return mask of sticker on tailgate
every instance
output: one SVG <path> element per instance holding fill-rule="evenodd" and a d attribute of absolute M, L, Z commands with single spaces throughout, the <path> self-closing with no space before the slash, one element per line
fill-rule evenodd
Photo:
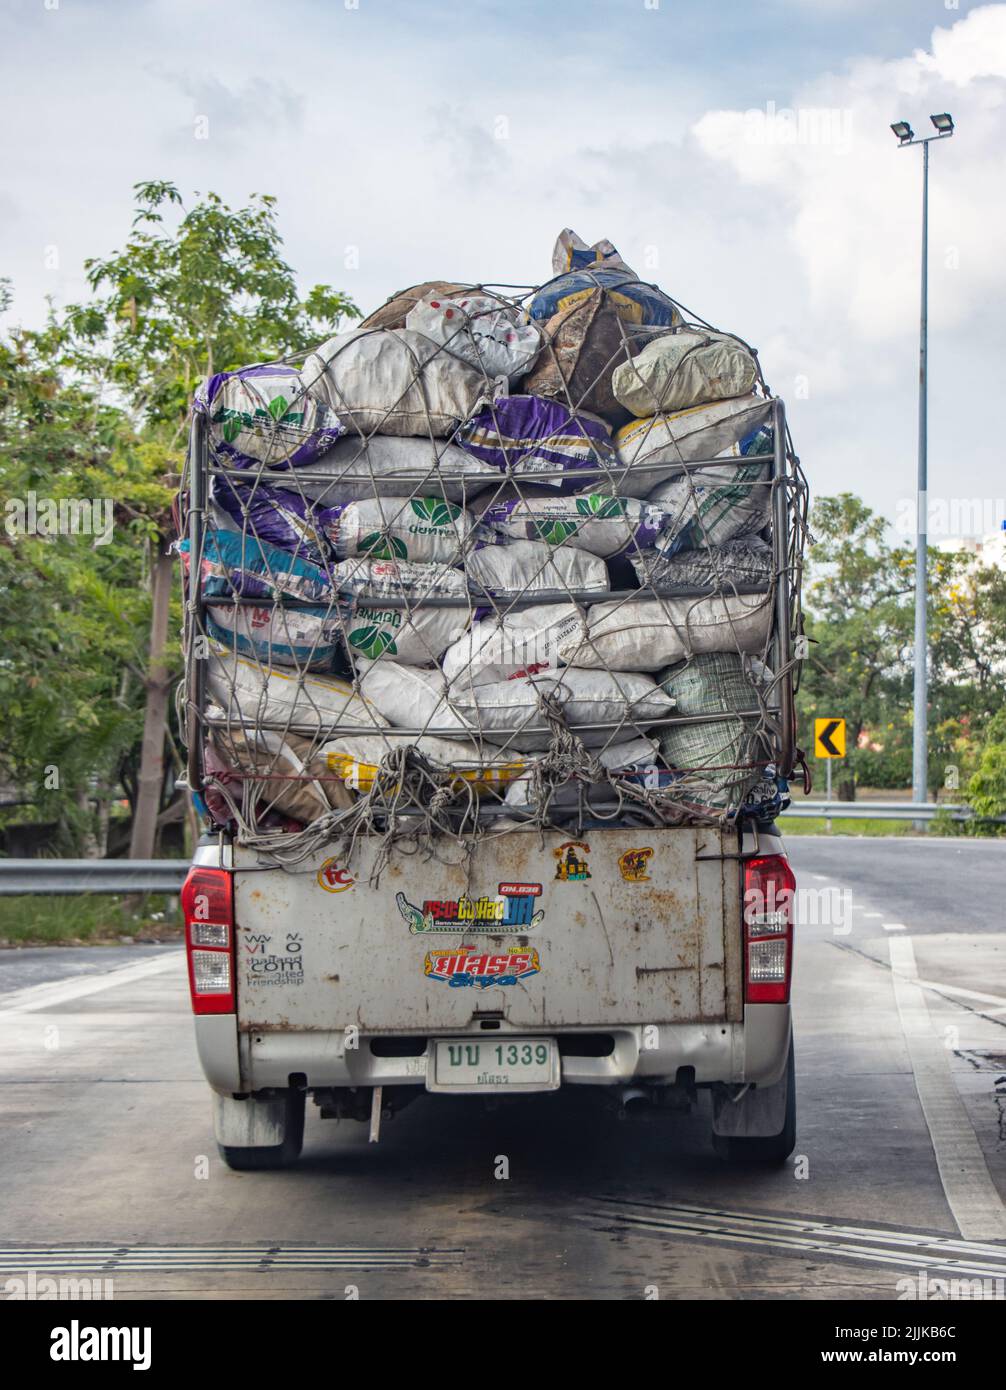
<path fill-rule="evenodd" d="M 472 898 L 463 895 L 456 899 L 424 900 L 421 907 L 411 903 L 400 891 L 396 896 L 396 904 L 412 935 L 436 932 L 495 933 L 524 932 L 540 924 L 545 914 L 543 909 L 536 908 L 536 900 L 542 893 L 542 883 L 499 883 L 498 895 Z"/>
<path fill-rule="evenodd" d="M 432 950 L 426 954 L 424 972 L 427 977 L 448 983 L 452 987 L 473 986 L 481 989 L 493 985 L 513 985 L 540 972 L 539 953 L 533 949 L 495 953 L 485 953 L 466 948 L 451 950 Z"/>

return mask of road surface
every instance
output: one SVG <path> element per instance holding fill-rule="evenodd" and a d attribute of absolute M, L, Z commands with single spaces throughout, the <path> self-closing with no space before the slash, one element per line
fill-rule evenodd
<path fill-rule="evenodd" d="M 0 1125 L 4 1178 L 0 1196 L 0 1295 L 12 1273 L 75 1272 L 112 1278 L 115 1297 L 374 1298 L 896 1298 L 921 1281 L 965 1276 L 1002 1298 L 1006 1279 L 1006 844 L 944 840 L 878 839 L 795 837 L 788 845 L 802 891 L 795 997 L 799 1112 L 797 1153 L 780 1171 L 727 1167 L 709 1150 L 707 1100 L 690 1116 L 616 1117 L 583 1092 L 528 1098 L 487 1112 L 479 1102 L 424 1096 L 384 1127 L 379 1145 L 368 1145 L 364 1126 L 320 1120 L 310 1104 L 304 1156 L 295 1170 L 270 1174 L 233 1174 L 218 1161 L 212 1141 L 207 1094 L 195 1057 L 181 950 L 174 945 L 0 953 Z"/>

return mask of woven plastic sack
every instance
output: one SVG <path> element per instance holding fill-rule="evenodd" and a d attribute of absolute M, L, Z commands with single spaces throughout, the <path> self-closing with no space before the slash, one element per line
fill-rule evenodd
<path fill-rule="evenodd" d="M 475 592 L 483 592 L 499 597 L 548 592 L 559 596 L 581 592 L 603 592 L 609 590 L 609 574 L 604 561 L 585 550 L 567 546 L 554 547 L 543 541 L 509 541 L 504 544 L 484 547 L 468 556 L 465 567 L 469 587 Z"/>
<path fill-rule="evenodd" d="M 273 599 L 283 593 L 308 603 L 329 598 L 333 590 L 332 580 L 323 569 L 280 548 L 235 531 L 214 529 L 205 532 L 200 568 L 203 596 L 207 598 L 238 596 Z M 177 546 L 187 573 L 189 566 L 191 544 L 187 538 Z"/>
<path fill-rule="evenodd" d="M 385 656 L 375 661 L 357 660 L 358 683 L 361 694 L 377 709 L 390 725 L 405 728 L 466 729 L 464 722 L 454 713 L 447 701 L 447 680 L 438 667 L 416 667 L 397 662 Z"/>
<path fill-rule="evenodd" d="M 521 498 L 489 506 L 479 517 L 483 524 L 511 539 L 539 540 L 555 546 L 568 545 L 606 558 L 652 546 L 660 534 L 666 519 L 662 507 L 636 499 L 595 493 L 567 497 Z"/>
<path fill-rule="evenodd" d="M 660 553 L 669 556 L 680 550 L 721 545 L 725 542 L 761 531 L 770 520 L 772 496 L 769 463 L 760 461 L 692 469 L 685 476 L 657 487 L 651 495 L 651 502 L 658 502 L 665 511 L 665 526 L 654 544 Z"/>
<path fill-rule="evenodd" d="M 431 339 L 478 370 L 490 383 L 503 376 L 510 381 L 525 373 L 538 353 L 541 343 L 540 332 L 519 309 L 491 295 L 475 294 L 446 297 L 434 294 L 423 298 L 407 314 L 406 327 Z"/>
<path fill-rule="evenodd" d="M 307 357 L 301 374 L 312 395 L 330 407 L 347 427 L 361 435 L 377 433 L 408 436 L 445 437 L 471 415 L 487 388 L 482 374 L 426 337 L 407 329 L 358 331 L 333 337 Z"/>
<path fill-rule="evenodd" d="M 367 441 L 355 434 L 346 436 L 318 462 L 297 471 L 297 484 L 305 495 L 327 506 L 343 505 L 347 502 L 381 496 L 432 496 L 454 502 L 463 501 L 500 482 L 498 471 L 463 449 L 441 439 L 375 434 Z"/>
<path fill-rule="evenodd" d="M 658 549 L 652 549 L 631 560 L 641 585 L 648 584 L 665 591 L 680 588 L 721 588 L 729 591 L 732 586 L 769 585 L 775 571 L 772 548 L 757 537 L 750 537 L 707 548 L 681 550 L 668 557 Z"/>
<path fill-rule="evenodd" d="M 656 485 L 682 475 L 681 464 L 720 457 L 731 457 L 770 453 L 772 449 L 771 402 L 760 397 L 750 396 L 716 402 L 669 414 L 658 414 L 623 426 L 615 436 L 619 462 L 629 467 L 620 489 L 641 496 L 651 495 Z"/>
<path fill-rule="evenodd" d="M 332 809 L 349 809 L 353 799 L 342 782 L 329 777 L 324 781 L 317 780 L 316 768 L 312 760 L 313 745 L 310 740 L 263 730 L 236 729 L 214 731 L 213 740 L 219 754 L 236 775 L 236 783 L 253 783 L 260 805 L 264 808 L 282 812 L 306 825 Z M 234 798 L 240 803 L 240 794 Z"/>
<path fill-rule="evenodd" d="M 612 387 L 613 373 L 618 366 L 629 362 L 642 343 L 626 323 L 604 289 L 593 289 L 578 295 L 547 319 L 543 326 L 544 343 L 534 368 L 523 383 L 526 390 L 540 396 L 554 398 L 576 413 L 589 411 L 616 425 L 626 420 L 629 413 L 615 397 Z"/>
<path fill-rule="evenodd" d="M 408 609 L 390 605 L 386 608 L 360 608 L 345 623 L 345 642 L 351 657 L 361 656 L 373 660 L 385 654 L 411 665 L 423 665 L 437 661 L 446 649 L 461 636 L 468 622 L 468 613 L 465 609 L 412 606 Z"/>
<path fill-rule="evenodd" d="M 443 673 L 452 691 L 464 685 L 485 684 L 532 675 L 558 667 L 558 646 L 576 633 L 584 633 L 583 611 L 575 605 L 568 604 L 538 605 L 486 618 L 474 623 L 461 639 L 446 651 L 442 660 Z"/>
<path fill-rule="evenodd" d="M 369 599 L 393 598 L 407 600 L 414 606 L 428 599 L 447 598 L 468 598 L 468 584 L 462 571 L 433 564 L 380 560 L 367 557 L 360 557 L 339 562 L 331 567 L 332 581 L 340 594 Z M 467 621 L 467 610 L 459 608 L 463 621 Z"/>
<path fill-rule="evenodd" d="M 651 671 L 697 652 L 761 652 L 766 644 L 772 620 L 772 605 L 763 595 L 736 595 L 727 593 L 701 598 L 676 598 L 615 600 L 592 605 L 587 611 L 587 637 L 579 646 L 573 639 L 559 646 L 559 657 L 579 667 L 627 671 Z"/>
<path fill-rule="evenodd" d="M 468 512 L 458 505 L 433 497 L 365 498 L 348 504 L 327 523 L 324 534 L 340 560 L 366 554 L 378 559 L 449 564 L 460 564 L 466 551 L 474 544 L 474 524 Z"/>
<path fill-rule="evenodd" d="M 331 671 L 339 646 L 339 617 L 328 608 L 292 609 L 271 605 L 221 603 L 207 605 L 205 611 L 205 631 L 211 639 L 224 643 L 243 655 L 255 658 L 265 666 L 276 664 L 314 671 Z"/>
<path fill-rule="evenodd" d="M 696 808 L 715 812 L 740 802 L 748 789 L 760 781 L 761 768 L 746 766 L 765 754 L 757 734 L 758 716 L 684 725 L 667 725 L 658 737 L 663 755 L 670 768 L 690 774 L 675 786 L 675 795 Z M 678 712 L 686 716 L 760 710 L 757 684 L 748 674 L 743 657 L 733 652 L 697 655 L 660 673 L 661 686 L 676 702 Z"/>
<path fill-rule="evenodd" d="M 603 768 L 616 774 L 634 774 L 655 764 L 658 744 L 651 738 L 639 737 L 611 745 L 596 752 L 596 760 Z M 528 773 L 514 780 L 508 787 L 504 801 L 510 807 L 529 810 L 535 806 L 532 768 Z M 549 801 L 549 809 L 573 809 L 577 807 L 582 783 L 571 776 L 567 781 L 554 786 Z M 587 785 L 584 790 L 588 803 L 593 804 L 608 799 L 605 795 L 606 787 L 603 783 L 599 786 Z"/>
<path fill-rule="evenodd" d="M 261 463 L 277 469 L 297 468 L 322 456 L 346 431 L 347 426 L 325 402 L 310 395 L 298 369 L 279 363 L 256 365 L 213 375 L 195 391 L 193 408 L 207 417 L 210 447 L 217 459 L 235 468 L 253 467 Z"/>
<path fill-rule="evenodd" d="M 608 291 L 609 301 L 627 323 L 672 326 L 681 321 L 673 301 L 655 286 L 643 283 L 622 259 L 610 241 L 604 239 L 589 247 L 568 227 L 560 233 L 553 252 L 552 265 L 555 278 L 543 287 L 531 300 L 530 313 L 533 320 L 547 319 L 600 287 Z"/>
<path fill-rule="evenodd" d="M 645 727 L 673 712 L 673 702 L 649 676 L 619 672 L 566 668 L 558 672 L 470 687 L 452 693 L 452 703 L 460 715 L 488 741 L 527 751 L 546 749 L 554 735 L 542 703 L 548 701 L 567 726 L 593 725 L 602 727 L 574 729 L 580 739 L 587 747 L 598 747 L 645 732 Z"/>
<path fill-rule="evenodd" d="M 631 362 L 621 364 L 613 371 L 612 388 L 616 399 L 635 416 L 643 417 L 662 412 L 671 413 L 700 404 L 750 394 L 758 379 L 757 365 L 751 353 L 734 338 L 718 333 L 682 329 L 661 336 L 646 344 Z"/>
<path fill-rule="evenodd" d="M 457 433 L 457 444 L 476 460 L 517 477 L 528 477 L 536 483 L 559 491 L 582 486 L 576 475 L 580 470 L 613 467 L 616 461 L 608 424 L 586 413 L 572 414 L 562 403 L 530 394 L 504 396 L 481 408 Z"/>
<path fill-rule="evenodd" d="M 420 301 L 432 295 L 448 297 L 474 289 L 458 282 L 428 281 L 397 292 L 383 305 L 362 320 L 358 326 L 362 329 L 378 328 L 389 329 L 405 328 L 408 314 Z"/>
<path fill-rule="evenodd" d="M 255 661 L 234 655 L 221 646 L 214 645 L 207 660 L 207 689 L 212 699 L 234 723 L 251 727 L 265 723 L 277 723 L 288 732 L 293 725 L 299 726 L 292 731 L 311 736 L 337 724 L 378 730 L 387 726 L 383 717 L 346 682 L 330 677 L 269 669 Z"/>
<path fill-rule="evenodd" d="M 231 525 L 257 539 L 287 550 L 316 564 L 323 564 L 331 555 L 326 529 L 336 522 L 341 509 L 318 506 L 293 490 L 277 488 L 258 482 L 248 485 L 240 483 L 234 484 L 219 476 L 213 479 L 213 500 L 226 515 Z"/>
<path fill-rule="evenodd" d="M 318 751 L 317 761 L 323 763 L 329 771 L 342 778 L 346 786 L 354 791 L 367 792 L 373 788 L 383 757 L 396 749 L 413 748 L 429 762 L 437 774 L 450 773 L 454 779 L 480 786 L 496 787 L 505 785 L 526 771 L 526 759 L 480 754 L 471 743 L 428 736 L 417 739 L 409 735 L 388 732 L 380 736 L 338 737 L 324 743 Z"/>

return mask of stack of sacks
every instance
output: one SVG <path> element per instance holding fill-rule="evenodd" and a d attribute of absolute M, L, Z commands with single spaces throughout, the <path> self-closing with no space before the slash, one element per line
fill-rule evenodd
<path fill-rule="evenodd" d="M 711 655 L 754 656 L 766 652 L 772 626 L 770 520 L 771 402 L 761 395 L 755 357 L 737 338 L 685 324 L 672 299 L 639 279 L 608 241 L 589 247 L 567 229 L 555 245 L 552 279 L 523 305 L 478 286 L 435 280 L 400 292 L 352 331 L 336 335 L 307 356 L 302 368 L 272 363 L 214 376 L 197 394 L 195 408 L 207 416 L 213 477 L 200 569 L 206 635 L 213 645 L 208 691 L 229 724 L 214 736 L 214 755 L 243 770 L 259 765 L 270 804 L 304 822 L 315 807 L 345 805 L 348 794 L 370 790 L 383 755 L 414 744 L 430 766 L 527 807 L 531 765 L 572 729 L 604 774 L 652 775 L 661 755 L 676 772 L 686 765 L 670 733 L 681 686 L 668 673 Z"/>

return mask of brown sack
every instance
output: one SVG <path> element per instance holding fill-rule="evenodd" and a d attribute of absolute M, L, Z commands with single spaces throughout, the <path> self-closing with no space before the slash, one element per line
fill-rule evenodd
<path fill-rule="evenodd" d="M 214 730 L 213 739 L 218 753 L 243 780 L 254 779 L 259 804 L 309 825 L 329 808 L 346 809 L 353 804 L 354 798 L 341 779 L 333 776 L 318 760 L 316 746 L 312 740 L 290 734 L 283 737 L 253 731 L 250 740 L 240 727 Z M 323 805 L 319 792 L 323 792 L 329 807 Z M 275 746 L 272 750 L 262 745 L 267 740 Z M 234 793 L 240 805 L 240 791 L 235 787 Z"/>
<path fill-rule="evenodd" d="M 422 283 L 398 292 L 384 304 L 355 326 L 361 328 L 378 328 L 395 329 L 404 328 L 407 314 L 419 301 L 431 294 L 450 297 L 471 287 L 451 282 L 434 281 Z"/>
<path fill-rule="evenodd" d="M 602 289 L 595 289 L 557 312 L 543 324 L 544 343 L 533 370 L 523 381 L 521 389 L 527 393 L 556 399 L 574 412 L 584 410 L 600 416 L 613 425 L 620 425 L 632 417 L 616 399 L 612 389 L 613 370 L 636 355 L 652 333 L 640 331 L 622 320 Z"/>

